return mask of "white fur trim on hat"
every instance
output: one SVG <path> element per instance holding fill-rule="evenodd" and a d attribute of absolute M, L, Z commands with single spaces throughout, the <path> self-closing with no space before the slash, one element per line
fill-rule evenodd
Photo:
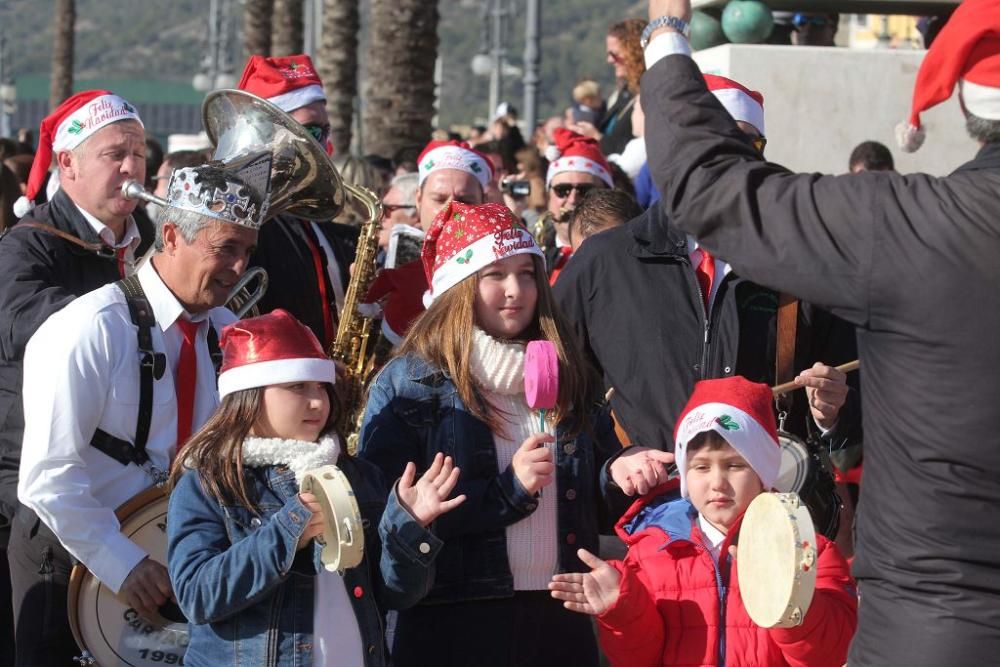
<path fill-rule="evenodd" d="M 1000 87 L 996 87 L 977 84 L 962 78 L 959 82 L 961 96 L 966 109 L 972 114 L 980 118 L 988 120 L 1000 120 Z"/>
<path fill-rule="evenodd" d="M 220 399 L 234 392 L 252 388 L 294 382 L 306 382 L 310 381 L 334 383 L 336 374 L 334 362 L 329 359 L 307 358 L 296 358 L 265 361 L 235 367 L 219 374 L 218 385 Z"/>
<path fill-rule="evenodd" d="M 781 456 L 779 444 L 758 421 L 746 412 L 734 406 L 722 403 L 705 403 L 687 413 L 678 428 L 675 445 L 676 464 L 680 472 L 681 492 L 684 497 L 688 496 L 686 484 L 687 460 L 687 446 L 700 432 L 715 431 L 741 455 L 759 476 L 766 490 L 772 489 L 779 472 Z"/>
<path fill-rule="evenodd" d="M 419 178 L 419 184 L 422 186 L 427 177 L 433 172 L 446 169 L 453 169 L 463 171 L 475 177 L 484 188 L 492 177 L 492 168 L 482 156 L 470 150 L 454 145 L 444 145 L 436 148 L 425 154 L 418 168 Z"/>
<path fill-rule="evenodd" d="M 100 129 L 109 124 L 123 120 L 135 120 L 143 125 L 135 107 L 118 95 L 108 94 L 94 98 L 66 117 L 58 126 L 52 145 L 53 153 L 74 149 Z"/>
<path fill-rule="evenodd" d="M 734 120 L 748 123 L 754 127 L 761 135 L 765 135 L 764 112 L 762 105 L 742 90 L 737 88 L 725 88 L 711 91 L 733 118 Z"/>
<path fill-rule="evenodd" d="M 268 98 L 268 101 L 287 113 L 290 113 L 295 110 L 314 102 L 327 100 L 324 90 L 320 85 L 313 84 Z"/>
<path fill-rule="evenodd" d="M 533 237 L 527 230 L 520 228 L 503 231 L 504 237 L 499 239 L 493 234 L 479 238 L 435 270 L 430 292 L 424 294 L 424 304 L 428 307 L 435 298 L 468 277 L 496 261 L 520 254 L 534 254 L 544 258 Z"/>
<path fill-rule="evenodd" d="M 895 130 L 895 135 L 898 145 L 904 152 L 911 153 L 919 149 L 922 145 L 926 137 L 926 133 L 923 127 L 915 127 L 908 122 L 904 122 L 896 125 Z"/>
<path fill-rule="evenodd" d="M 550 162 L 546 178 L 546 188 L 550 187 L 553 177 L 561 173 L 570 172 L 587 173 L 598 177 L 612 189 L 614 185 L 610 172 L 602 165 L 596 161 L 579 155 L 569 155 Z"/>

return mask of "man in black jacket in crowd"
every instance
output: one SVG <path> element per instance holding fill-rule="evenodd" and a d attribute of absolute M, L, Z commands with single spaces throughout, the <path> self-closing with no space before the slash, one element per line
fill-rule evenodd
<path fill-rule="evenodd" d="M 76 93 L 42 121 L 39 142 L 26 193 L 28 207 L 42 187 L 54 154 L 61 186 L 49 202 L 34 208 L 0 240 L 0 262 L 5 274 L 0 286 L 0 530 L 4 546 L 3 563 L 6 576 L 7 557 L 6 546 L 12 520 L 34 524 L 36 536 L 33 544 L 10 544 L 11 559 L 16 551 L 40 565 L 46 542 L 56 539 L 29 509 L 17 505 L 17 482 L 24 422 L 21 399 L 23 354 L 27 341 L 48 317 L 80 295 L 121 278 L 152 243 L 154 233 L 146 217 L 141 224 L 130 216 L 138 202 L 123 198 L 120 185 L 126 180 L 144 181 L 146 144 L 143 127 L 134 106 L 116 95 L 100 90 Z M 29 656 L 29 646 L 45 643 L 47 629 L 33 606 L 33 598 L 21 599 L 14 581 L 14 610 L 18 644 L 23 646 L 22 655 Z"/>
<path fill-rule="evenodd" d="M 860 589 L 858 629 L 848 658 L 851 667 L 970 665 L 995 664 L 1000 650 L 1000 525 L 995 516 L 1000 503 L 1000 450 L 996 440 L 1000 417 L 1000 261 L 1000 4 L 993 0 L 964 0 L 932 43 L 918 74 L 911 117 L 900 133 L 905 148 L 916 148 L 921 112 L 951 96 L 957 83 L 969 135 L 982 146 L 974 159 L 945 177 L 870 172 L 841 176 L 800 175 L 762 159 L 707 90 L 680 29 L 691 16 L 690 0 L 649 0 L 654 28 L 646 53 L 648 68 L 642 83 L 642 99 L 648 102 L 646 131 L 652 172 L 663 193 L 665 210 L 674 224 L 729 261 L 742 276 L 822 305 L 857 326 L 864 383 L 866 456 L 853 571 Z"/>

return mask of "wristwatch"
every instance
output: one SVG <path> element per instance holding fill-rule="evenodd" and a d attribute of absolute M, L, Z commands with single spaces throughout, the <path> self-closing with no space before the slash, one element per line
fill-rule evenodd
<path fill-rule="evenodd" d="M 668 27 L 675 29 L 686 37 L 690 36 L 690 25 L 685 21 L 675 16 L 662 16 L 655 19 L 648 24 L 641 34 L 640 43 L 641 48 L 645 49 L 649 42 L 653 32 L 659 28 Z"/>

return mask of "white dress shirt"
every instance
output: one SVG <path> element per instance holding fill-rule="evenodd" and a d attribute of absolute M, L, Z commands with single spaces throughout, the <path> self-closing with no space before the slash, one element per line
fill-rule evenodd
<path fill-rule="evenodd" d="M 73 202 L 77 209 L 105 245 L 116 250 L 125 249 L 124 260 L 127 270 L 126 275 L 131 274 L 136 262 L 135 251 L 141 241 L 141 236 L 133 218 L 129 216 L 126 220 L 125 232 L 121 241 L 116 241 L 113 231 L 97 218 Z"/>
<path fill-rule="evenodd" d="M 139 357 L 137 336 L 123 293 L 112 283 L 78 298 L 48 318 L 29 341 L 25 351 L 23 393 L 25 426 L 18 487 L 19 500 L 38 514 L 69 552 L 115 593 L 133 568 L 148 554 L 121 533 L 114 509 L 153 484 L 148 474 L 133 464 L 125 466 L 89 445 L 97 428 L 126 441 L 134 442 L 139 400 Z M 167 471 L 175 452 L 177 414 L 174 382 L 182 335 L 175 321 L 186 315 L 182 306 L 159 277 L 152 262 L 146 262 L 137 274 L 158 325 L 151 330 L 154 350 L 167 354 L 167 371 L 154 383 L 152 417 L 146 450 L 154 467 Z M 207 325 L 199 328 L 196 345 L 197 379 L 192 426 L 196 429 L 205 423 L 218 405 L 216 379 L 206 339 Z M 210 319 L 217 331 L 236 319 L 226 308 L 216 308 L 193 321 Z"/>

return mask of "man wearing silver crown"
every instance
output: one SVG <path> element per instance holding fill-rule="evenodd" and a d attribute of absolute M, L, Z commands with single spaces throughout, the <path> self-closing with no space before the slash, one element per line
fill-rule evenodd
<path fill-rule="evenodd" d="M 19 501 L 34 511 L 58 539 L 39 571 L 18 573 L 23 577 L 34 576 L 34 595 L 54 585 L 45 618 L 51 619 L 48 655 L 41 659 L 36 651 L 33 664 L 68 664 L 76 651 L 67 618 L 66 587 L 73 557 L 142 616 L 148 618 L 173 595 L 166 568 L 123 534 L 114 509 L 163 478 L 180 446 L 208 419 L 218 404 L 215 373 L 208 340 L 236 317 L 222 306 L 247 265 L 267 208 L 270 186 L 270 154 L 244 158 L 239 166 L 214 164 L 174 171 L 166 203 L 157 220 L 155 256 L 138 270 L 134 281 L 108 285 L 82 296 L 51 316 L 28 342 L 25 357 L 25 431 L 18 489 Z M 133 313 L 136 289 L 153 317 L 142 320 Z"/>

